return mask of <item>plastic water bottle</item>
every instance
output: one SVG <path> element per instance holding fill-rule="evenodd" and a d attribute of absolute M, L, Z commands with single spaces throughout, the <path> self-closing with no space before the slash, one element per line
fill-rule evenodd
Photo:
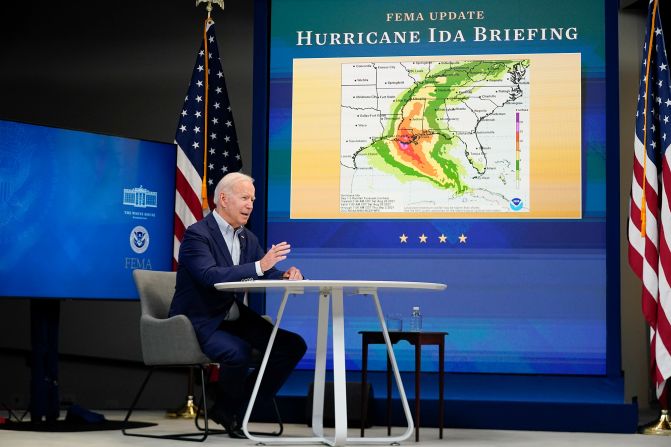
<path fill-rule="evenodd" d="M 415 306 L 412 308 L 412 312 L 410 320 L 409 330 L 412 332 L 418 332 L 422 330 L 422 317 L 419 306 Z"/>

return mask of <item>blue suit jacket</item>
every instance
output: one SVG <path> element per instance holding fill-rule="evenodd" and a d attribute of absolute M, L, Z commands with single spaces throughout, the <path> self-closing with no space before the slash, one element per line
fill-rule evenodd
<path fill-rule="evenodd" d="M 204 343 L 220 325 L 235 299 L 235 294 L 220 292 L 214 288 L 214 284 L 222 282 L 233 282 L 249 279 L 259 279 L 254 264 L 265 255 L 255 235 L 247 229 L 243 229 L 240 235 L 240 261 L 238 266 L 233 265 L 229 250 L 213 215 L 209 214 L 202 220 L 192 225 L 186 231 L 179 252 L 179 265 L 177 273 L 176 288 L 169 315 L 185 314 L 192 323 L 200 342 Z M 263 273 L 262 279 L 281 279 L 284 272 L 273 268 Z"/>

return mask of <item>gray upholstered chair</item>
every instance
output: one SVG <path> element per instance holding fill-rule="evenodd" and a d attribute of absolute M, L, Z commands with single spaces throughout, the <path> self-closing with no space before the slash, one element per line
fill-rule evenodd
<path fill-rule="evenodd" d="M 201 390 L 205 391 L 205 367 L 213 362 L 202 353 L 192 325 L 186 316 L 180 315 L 168 318 L 169 309 L 174 293 L 177 273 L 146 270 L 134 270 L 133 275 L 140 298 L 141 306 L 140 333 L 143 361 L 146 365 L 151 367 L 134 400 L 128 411 L 124 421 L 128 421 L 156 367 L 196 367 L 199 371 Z M 206 395 L 203 391 L 201 408 L 203 409 L 204 427 L 197 432 L 161 435 L 131 432 L 124 428 L 123 435 L 195 441 L 204 441 L 210 433 L 222 433 L 223 431 L 210 429 L 208 423 Z"/>
<path fill-rule="evenodd" d="M 133 271 L 133 275 L 139 295 L 141 304 L 140 334 L 143 360 L 146 365 L 151 367 L 126 415 L 124 422 L 128 421 L 152 374 L 157 367 L 193 367 L 198 369 L 202 394 L 201 401 L 198 406 L 203 409 L 204 427 L 199 426 L 199 417 L 194 421 L 199 432 L 161 435 L 156 435 L 144 433 L 130 432 L 124 427 L 123 435 L 193 441 L 204 441 L 209 434 L 226 432 L 222 430 L 209 429 L 205 388 L 205 368 L 213 362 L 202 352 L 192 325 L 186 316 L 179 315 L 168 318 L 169 309 L 175 291 L 176 273 L 138 269 Z M 278 431 L 262 434 L 279 436 L 283 431 L 283 426 L 276 402 L 273 400 L 275 414 L 279 427 Z M 255 352 L 255 356 L 260 360 L 260 353 Z"/>

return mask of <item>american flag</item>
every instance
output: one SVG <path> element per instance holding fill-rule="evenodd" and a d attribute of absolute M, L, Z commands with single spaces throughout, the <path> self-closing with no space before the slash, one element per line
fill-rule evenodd
<path fill-rule="evenodd" d="M 658 0 L 650 0 L 647 29 L 643 50 L 643 58 L 636 116 L 633 173 L 628 231 L 630 266 L 643 283 L 642 307 L 645 318 L 650 328 L 650 345 L 651 371 L 655 384 L 658 397 L 662 394 L 666 381 L 671 375 L 671 327 L 669 321 L 671 314 L 671 253 L 669 245 L 671 241 L 671 162 L 668 147 L 671 142 L 671 100 L 670 95 L 671 81 L 659 11 Z"/>
<path fill-rule="evenodd" d="M 188 90 L 180 116 L 175 138 L 177 149 L 175 215 L 174 246 L 174 262 L 176 266 L 181 241 L 186 228 L 204 217 L 208 209 L 214 209 L 213 194 L 215 186 L 224 175 L 241 169 L 242 163 L 237 138 L 214 29 L 214 22 L 208 19 L 205 23 L 203 39 L 196 61 Z M 203 207 L 203 177 L 205 177 L 208 203 Z"/>

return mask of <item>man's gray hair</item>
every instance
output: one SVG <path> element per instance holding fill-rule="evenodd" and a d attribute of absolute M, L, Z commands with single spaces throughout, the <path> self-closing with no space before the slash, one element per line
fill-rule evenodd
<path fill-rule="evenodd" d="M 249 181 L 253 183 L 254 179 L 246 174 L 239 172 L 233 172 L 226 175 L 220 180 L 215 188 L 214 195 L 214 200 L 216 205 L 218 206 L 220 194 L 222 193 L 228 194 L 232 193 L 234 185 L 239 182 L 245 180 Z"/>

